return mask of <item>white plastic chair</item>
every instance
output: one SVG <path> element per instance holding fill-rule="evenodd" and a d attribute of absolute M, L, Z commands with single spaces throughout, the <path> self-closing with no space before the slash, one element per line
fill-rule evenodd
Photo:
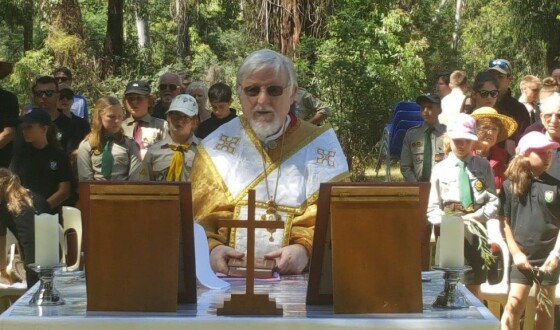
<path fill-rule="evenodd" d="M 487 282 L 481 285 L 481 298 L 487 301 L 488 308 L 496 318 L 500 319 L 501 315 L 501 307 L 506 305 L 509 288 L 509 266 L 511 257 L 506 243 L 501 233 L 500 226 L 500 221 L 496 219 L 487 220 L 488 239 L 489 243 L 495 243 L 499 245 L 502 251 L 504 274 L 500 282 L 496 284 L 492 285 Z"/>
<path fill-rule="evenodd" d="M 77 254 L 76 262 L 72 265 L 67 265 L 67 271 L 75 271 L 79 269 L 81 257 L 82 235 L 82 224 L 81 211 L 77 208 L 66 206 L 62 206 L 63 222 L 63 235 L 61 235 L 61 239 L 65 241 L 63 245 L 68 250 L 68 245 L 64 234 L 70 230 L 74 230 L 77 235 Z M 65 263 L 65 257 L 66 253 L 63 253 L 63 260 Z"/>
<path fill-rule="evenodd" d="M 22 295 L 27 291 L 26 283 L 16 283 L 15 285 L 5 288 L 0 288 L 0 312 L 5 310 Z M 18 244 L 17 240 L 14 235 L 10 230 L 7 230 L 6 241 L 6 245 L 5 247 L 9 258 L 8 265 L 10 265 L 15 256 L 16 245 Z"/>

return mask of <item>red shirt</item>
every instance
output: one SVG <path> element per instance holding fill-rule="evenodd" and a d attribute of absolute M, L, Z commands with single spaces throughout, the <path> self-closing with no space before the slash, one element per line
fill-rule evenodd
<path fill-rule="evenodd" d="M 493 172 L 496 189 L 502 189 L 503 183 L 505 180 L 505 173 L 510 157 L 507 151 L 497 145 L 493 145 L 495 146 L 491 147 L 489 156 L 486 158 L 489 162 Z M 476 151 L 473 149 L 473 155 L 476 155 Z"/>

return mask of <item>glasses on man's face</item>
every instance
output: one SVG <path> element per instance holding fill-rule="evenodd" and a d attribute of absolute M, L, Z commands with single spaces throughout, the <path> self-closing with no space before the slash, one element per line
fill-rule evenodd
<path fill-rule="evenodd" d="M 544 118 L 544 119 L 548 121 L 552 119 L 553 115 L 556 119 L 556 120 L 560 120 L 560 113 L 544 113 L 542 114 Z"/>
<path fill-rule="evenodd" d="M 499 131 L 499 127 L 489 126 L 484 125 L 477 127 L 477 129 L 479 132 L 490 133 L 492 134 L 500 132 Z"/>
<path fill-rule="evenodd" d="M 42 97 L 44 96 L 49 97 L 53 96 L 56 92 L 55 90 L 50 90 L 51 89 L 47 90 L 38 90 L 34 91 L 34 96 L 37 97 Z"/>
<path fill-rule="evenodd" d="M 73 100 L 74 96 L 74 94 L 72 93 L 64 92 L 60 92 L 59 99 L 62 100 L 66 99 L 67 100 Z"/>
<path fill-rule="evenodd" d="M 508 71 L 506 72 L 511 72 L 511 68 L 509 64 L 505 61 L 500 59 L 495 59 L 497 60 L 493 60 L 489 61 L 489 65 L 488 65 L 490 69 L 493 68 L 498 67 L 502 69 Z"/>
<path fill-rule="evenodd" d="M 282 95 L 287 87 L 284 87 L 276 85 L 272 85 L 270 86 L 266 86 L 265 90 L 268 95 L 274 97 Z M 261 90 L 263 86 L 256 85 L 252 85 L 243 88 L 243 91 L 247 96 L 252 97 L 259 95 Z"/>
<path fill-rule="evenodd" d="M 163 83 L 158 86 L 160 91 L 170 90 L 172 91 L 176 90 L 179 86 L 175 84 L 163 84 Z"/>
<path fill-rule="evenodd" d="M 65 76 L 61 76 L 57 77 L 54 77 L 55 80 L 59 83 L 63 82 L 67 82 L 69 78 Z"/>
<path fill-rule="evenodd" d="M 487 98 L 490 96 L 491 98 L 495 98 L 498 96 L 499 92 L 498 90 L 481 90 L 477 93 L 483 98 Z"/>

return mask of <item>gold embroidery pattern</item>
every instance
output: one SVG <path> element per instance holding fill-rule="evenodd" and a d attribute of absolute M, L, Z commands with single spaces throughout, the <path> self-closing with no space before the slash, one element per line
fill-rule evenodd
<path fill-rule="evenodd" d="M 219 143 L 213 148 L 216 150 L 225 151 L 234 154 L 236 146 L 240 139 L 239 137 L 230 137 L 226 135 L 222 134 L 221 135 L 219 141 Z"/>
<path fill-rule="evenodd" d="M 335 163 L 334 158 L 336 154 L 336 151 L 325 151 L 325 150 L 321 148 L 317 148 L 316 150 L 318 155 L 317 160 L 316 159 L 317 164 L 323 164 L 326 162 L 329 167 L 335 167 Z"/>

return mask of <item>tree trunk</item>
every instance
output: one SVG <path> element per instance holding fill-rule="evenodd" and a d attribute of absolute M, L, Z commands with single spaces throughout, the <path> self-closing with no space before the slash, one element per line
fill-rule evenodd
<path fill-rule="evenodd" d="M 60 0 L 56 2 L 52 2 L 47 0 L 43 0 L 41 5 L 42 10 L 46 12 L 47 21 L 51 26 L 48 33 L 56 33 L 61 32 L 70 35 L 75 35 L 83 39 L 84 35 L 82 16 L 78 0 Z"/>
<path fill-rule="evenodd" d="M 142 50 L 148 47 L 150 42 L 149 23 L 147 12 L 147 0 L 135 0 L 135 7 L 134 5 L 137 31 L 138 39 L 138 46 L 140 50 Z"/>
<path fill-rule="evenodd" d="M 454 30 L 452 38 L 453 42 L 452 45 L 452 49 L 455 51 L 459 50 L 458 49 L 459 37 L 461 18 L 461 13 L 463 2 L 462 0 L 456 0 L 455 22 Z"/>
<path fill-rule="evenodd" d="M 187 0 L 175 0 L 175 4 L 176 10 L 175 19 L 177 26 L 177 55 L 182 59 L 188 56 L 191 52 L 191 44 L 189 32 L 188 30 L 189 26 L 188 5 Z"/>
<path fill-rule="evenodd" d="M 23 44 L 24 52 L 33 49 L 33 19 L 35 14 L 34 9 L 33 0 L 26 0 L 24 3 L 24 9 L 27 14 L 22 24 L 23 26 Z"/>
<path fill-rule="evenodd" d="M 112 71 L 118 71 L 120 60 L 124 55 L 123 48 L 124 39 L 123 34 L 124 0 L 108 0 L 108 10 L 107 17 L 108 15 L 106 35 L 104 43 L 104 77 Z"/>
<path fill-rule="evenodd" d="M 288 0 L 284 2 L 282 13 L 281 38 L 281 50 L 282 54 L 287 55 L 291 54 L 295 56 L 294 51 L 298 48 L 300 41 L 301 29 L 302 27 L 298 7 L 298 0 Z"/>

